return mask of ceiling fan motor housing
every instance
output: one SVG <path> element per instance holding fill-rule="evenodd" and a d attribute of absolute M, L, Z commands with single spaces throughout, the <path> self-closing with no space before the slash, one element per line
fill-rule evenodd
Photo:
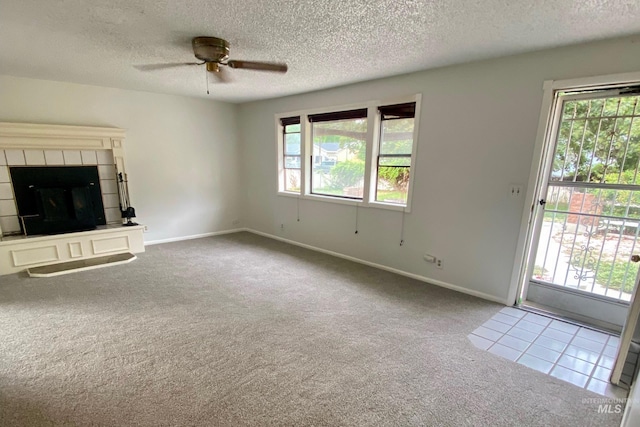
<path fill-rule="evenodd" d="M 214 37 L 195 37 L 192 41 L 192 45 L 195 57 L 203 61 L 219 63 L 227 60 L 229 56 L 229 45 L 226 40 Z"/>

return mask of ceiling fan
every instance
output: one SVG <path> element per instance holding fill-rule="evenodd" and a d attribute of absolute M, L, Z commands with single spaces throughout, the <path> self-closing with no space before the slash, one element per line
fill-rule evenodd
<path fill-rule="evenodd" d="M 220 82 L 227 82 L 229 79 L 223 67 L 228 67 L 236 69 L 242 69 L 273 72 L 286 73 L 288 69 L 287 65 L 283 63 L 261 62 L 229 59 L 229 44 L 226 40 L 215 37 L 207 37 L 201 36 L 192 39 L 192 46 L 195 57 L 203 62 L 168 63 L 162 64 L 153 64 L 136 66 L 136 68 L 142 71 L 148 71 L 178 67 L 184 66 L 201 65 L 206 65 L 206 71 L 213 74 Z"/>

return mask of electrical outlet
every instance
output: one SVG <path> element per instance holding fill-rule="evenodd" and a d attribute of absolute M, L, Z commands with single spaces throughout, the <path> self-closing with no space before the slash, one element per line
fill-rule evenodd
<path fill-rule="evenodd" d="M 149 226 L 145 225 L 143 227 L 143 232 L 148 232 L 148 227 Z"/>
<path fill-rule="evenodd" d="M 509 193 L 510 197 L 514 198 L 518 198 L 522 195 L 523 189 L 522 185 L 518 184 L 511 184 L 510 186 Z"/>
<path fill-rule="evenodd" d="M 283 224 L 281 224 L 280 228 L 281 232 L 284 232 L 285 228 L 285 225 Z"/>
<path fill-rule="evenodd" d="M 236 226 L 240 224 L 240 220 L 239 219 L 235 219 L 231 222 L 233 223 L 231 224 Z"/>
<path fill-rule="evenodd" d="M 441 259 L 437 259 L 436 262 L 436 268 L 441 269 L 443 269 L 443 260 Z"/>

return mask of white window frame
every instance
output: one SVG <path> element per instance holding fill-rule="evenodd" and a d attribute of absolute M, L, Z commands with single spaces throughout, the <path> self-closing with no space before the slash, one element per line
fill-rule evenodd
<path fill-rule="evenodd" d="M 299 116 L 295 114 L 293 115 L 289 115 L 279 116 L 277 119 L 277 124 L 276 128 L 279 133 L 276 139 L 278 142 L 278 192 L 287 195 L 298 195 L 299 192 L 285 190 L 286 188 L 285 146 L 284 125 L 283 127 L 280 119 Z M 300 192 L 303 188 L 304 176 L 303 168 L 304 158 L 304 153 L 302 149 L 304 145 L 302 140 L 303 130 L 301 121 L 300 125 L 301 127 L 300 131 L 301 139 L 300 161 L 301 165 L 300 169 Z"/>
<path fill-rule="evenodd" d="M 421 94 L 383 100 L 377 100 L 355 104 L 294 111 L 276 114 L 275 121 L 277 151 L 277 195 L 339 204 L 410 212 L 415 181 L 415 177 L 421 105 Z M 366 155 L 363 196 L 361 200 L 315 194 L 311 194 L 311 161 L 312 145 L 311 124 L 308 120 L 309 115 L 344 111 L 367 108 L 367 121 Z M 378 107 L 405 103 L 415 102 L 415 109 L 412 150 L 411 154 L 409 186 L 406 205 L 404 204 L 376 201 L 377 157 L 380 144 L 381 116 Z M 284 130 L 280 119 L 300 116 L 301 154 L 301 180 L 299 192 L 285 191 L 284 150 Z"/>

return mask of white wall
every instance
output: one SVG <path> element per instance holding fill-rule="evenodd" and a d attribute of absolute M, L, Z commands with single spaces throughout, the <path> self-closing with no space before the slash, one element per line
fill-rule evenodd
<path fill-rule="evenodd" d="M 130 183 L 131 200 L 138 216 L 137 221 L 148 225 L 149 231 L 145 236 L 146 241 L 162 240 L 218 231 L 233 228 L 232 222 L 239 217 L 238 154 L 237 109 L 235 105 L 207 100 L 74 84 L 0 76 L 0 121 L 114 127 L 126 129 L 125 153 Z"/>
<path fill-rule="evenodd" d="M 528 181 L 545 80 L 640 71 L 640 37 L 629 38 L 551 50 L 444 68 L 296 96 L 245 104 L 240 107 L 240 135 L 243 147 L 244 195 L 243 208 L 245 225 L 253 229 L 448 283 L 503 301 L 507 298 L 525 199 L 508 198 L 509 183 L 526 185 Z M 309 108 L 336 106 L 377 99 L 423 93 L 422 111 L 412 210 L 405 218 L 405 245 L 399 246 L 401 213 L 375 209 L 359 209 L 359 234 L 354 234 L 355 207 L 305 200 L 300 201 L 301 222 L 296 222 L 296 200 L 276 195 L 277 170 L 274 114 Z M 444 269 L 439 270 L 421 259 L 425 251 L 444 259 Z"/>

